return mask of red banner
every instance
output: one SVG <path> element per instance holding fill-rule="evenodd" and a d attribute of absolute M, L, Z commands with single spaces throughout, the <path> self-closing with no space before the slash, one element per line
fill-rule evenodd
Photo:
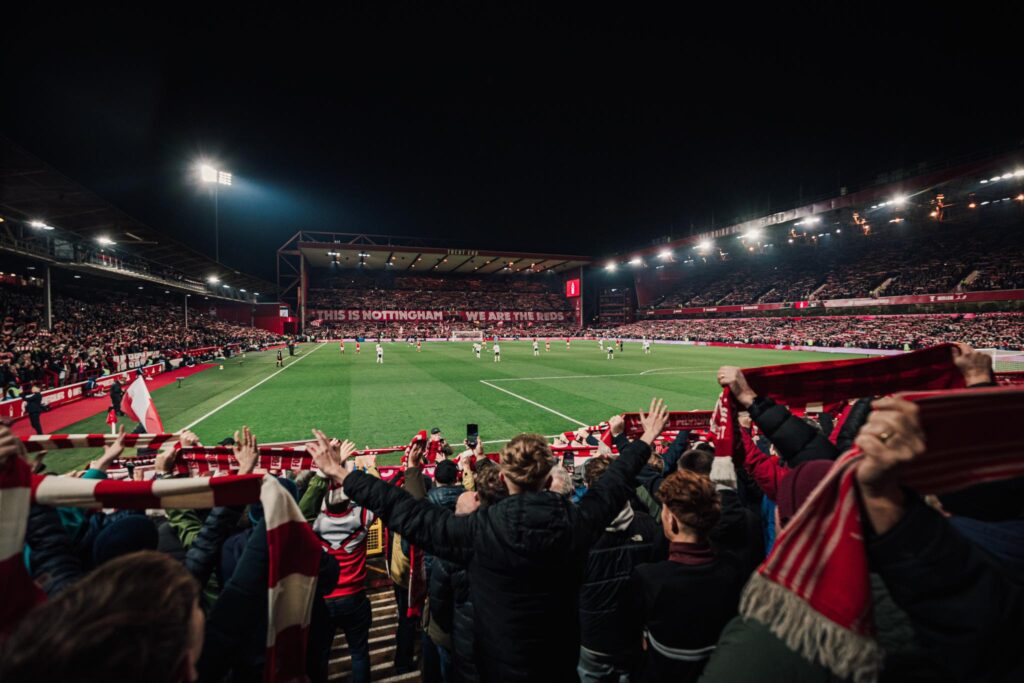
<path fill-rule="evenodd" d="M 710 428 L 712 412 L 707 410 L 696 410 L 685 412 L 670 412 L 668 421 L 663 432 L 670 432 L 687 431 L 697 429 L 706 430 Z M 640 438 L 644 431 L 640 418 L 640 413 L 625 413 L 623 417 L 625 424 L 625 434 L 632 439 Z"/>
<path fill-rule="evenodd" d="M 310 309 L 309 317 L 326 321 L 365 322 L 433 322 L 454 321 L 487 323 L 496 322 L 571 322 L 573 313 L 567 311 L 468 311 L 404 310 L 358 310 L 350 309 L 338 310 Z"/>

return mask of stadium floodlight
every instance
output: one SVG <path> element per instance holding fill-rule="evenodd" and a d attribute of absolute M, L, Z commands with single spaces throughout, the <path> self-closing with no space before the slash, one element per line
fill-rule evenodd
<path fill-rule="evenodd" d="M 708 240 L 704 240 L 699 243 L 695 248 L 701 251 L 709 251 L 713 247 L 713 243 Z"/>
<path fill-rule="evenodd" d="M 100 245 L 107 246 L 111 246 L 116 244 L 116 242 L 105 236 L 100 236 L 95 239 Z"/>
<path fill-rule="evenodd" d="M 1013 175 L 1015 176 L 1013 177 L 1020 177 L 1024 176 L 1024 169 L 1019 169 L 1014 171 Z"/>
<path fill-rule="evenodd" d="M 200 162 L 198 165 L 198 172 L 201 182 L 213 185 L 214 205 L 215 259 L 219 264 L 219 223 L 218 190 L 219 186 L 232 186 L 233 182 L 233 173 L 219 169 L 206 162 Z"/>
<path fill-rule="evenodd" d="M 54 227 L 49 225 L 42 221 L 38 220 L 31 220 L 29 223 L 30 226 L 39 229 L 50 231 L 54 230 Z"/>
<path fill-rule="evenodd" d="M 666 260 L 672 258 L 673 254 L 674 253 L 670 250 L 667 249 L 660 252 L 659 256 L 662 260 Z"/>
<path fill-rule="evenodd" d="M 1001 176 L 1001 179 L 1009 179 L 1013 177 L 1013 174 L 1011 173 L 1006 173 Z"/>
<path fill-rule="evenodd" d="M 1000 180 L 1001 178 L 1002 177 L 997 175 L 989 179 L 990 182 L 996 182 Z"/>
<path fill-rule="evenodd" d="M 805 218 L 803 222 L 809 225 L 814 225 L 820 223 L 821 219 L 819 216 L 810 216 Z"/>
<path fill-rule="evenodd" d="M 229 284 L 225 283 L 221 286 L 226 289 L 230 289 L 231 286 Z"/>
<path fill-rule="evenodd" d="M 895 197 L 891 201 L 891 203 L 902 206 L 908 201 L 908 197 L 904 195 L 900 195 Z"/>
<path fill-rule="evenodd" d="M 743 239 L 747 239 L 758 240 L 761 238 L 761 231 L 757 229 L 752 229 L 742 236 Z"/>
<path fill-rule="evenodd" d="M 641 257 L 637 256 L 630 259 L 629 264 L 633 266 L 639 266 L 643 264 L 643 261 Z"/>
<path fill-rule="evenodd" d="M 614 272 L 617 268 L 617 264 L 614 262 L 610 262 L 605 265 L 606 270 L 610 272 Z"/>
<path fill-rule="evenodd" d="M 1024 202 L 1024 193 L 1018 195 L 1014 198 L 1018 201 Z"/>
<path fill-rule="evenodd" d="M 212 275 L 207 278 L 208 283 L 215 284 L 219 283 L 219 278 L 213 275 Z"/>
<path fill-rule="evenodd" d="M 243 288 L 241 288 L 238 290 L 242 293 L 246 293 L 247 290 Z"/>

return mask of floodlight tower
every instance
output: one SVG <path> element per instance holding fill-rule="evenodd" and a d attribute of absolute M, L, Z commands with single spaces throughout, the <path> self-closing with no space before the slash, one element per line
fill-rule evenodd
<path fill-rule="evenodd" d="M 199 164 L 199 175 L 201 182 L 208 183 L 213 185 L 214 204 L 215 250 L 215 261 L 219 263 L 219 221 L 218 198 L 219 186 L 232 186 L 232 173 L 223 170 L 217 169 L 206 163 Z"/>

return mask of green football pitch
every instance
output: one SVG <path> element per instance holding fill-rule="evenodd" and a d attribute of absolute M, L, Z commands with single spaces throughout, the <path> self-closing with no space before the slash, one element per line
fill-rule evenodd
<path fill-rule="evenodd" d="M 249 353 L 240 364 L 236 358 L 223 363 L 223 369 L 210 369 L 153 392 L 153 399 L 167 431 L 193 429 L 206 444 L 215 443 L 247 424 L 262 443 L 306 439 L 314 427 L 362 446 L 384 447 L 407 443 L 416 431 L 438 426 L 452 443 L 463 440 L 467 423 L 478 423 L 483 441 L 496 445 L 523 431 L 552 435 L 582 425 L 596 424 L 614 414 L 646 408 L 652 396 L 664 398 L 671 410 L 711 409 L 719 391 L 714 378 L 717 367 L 727 364 L 745 367 L 850 357 L 831 354 L 654 344 L 651 355 L 644 355 L 639 343 L 629 343 L 610 361 L 594 341 L 576 341 L 568 351 L 564 342 L 552 342 L 551 351 L 534 358 L 530 342 L 502 342 L 502 362 L 494 363 L 490 347 L 476 360 L 470 343 L 423 343 L 422 353 L 405 343 L 384 343 L 384 365 L 375 364 L 374 344 L 363 344 L 359 356 L 350 342 L 342 356 L 336 343 L 301 345 L 294 357 L 286 357 L 284 369 L 275 368 L 275 352 Z M 95 453 L 68 450 L 47 454 L 46 463 L 53 472 L 81 467 Z M 67 433 L 100 433 L 108 430 L 103 413 L 68 427 Z"/>

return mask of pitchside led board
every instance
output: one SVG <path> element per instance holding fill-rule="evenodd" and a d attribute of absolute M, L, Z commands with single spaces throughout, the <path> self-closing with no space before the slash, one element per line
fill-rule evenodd
<path fill-rule="evenodd" d="M 565 296 L 568 298 L 574 298 L 579 297 L 581 293 L 580 290 L 581 280 L 577 278 L 565 280 Z"/>

